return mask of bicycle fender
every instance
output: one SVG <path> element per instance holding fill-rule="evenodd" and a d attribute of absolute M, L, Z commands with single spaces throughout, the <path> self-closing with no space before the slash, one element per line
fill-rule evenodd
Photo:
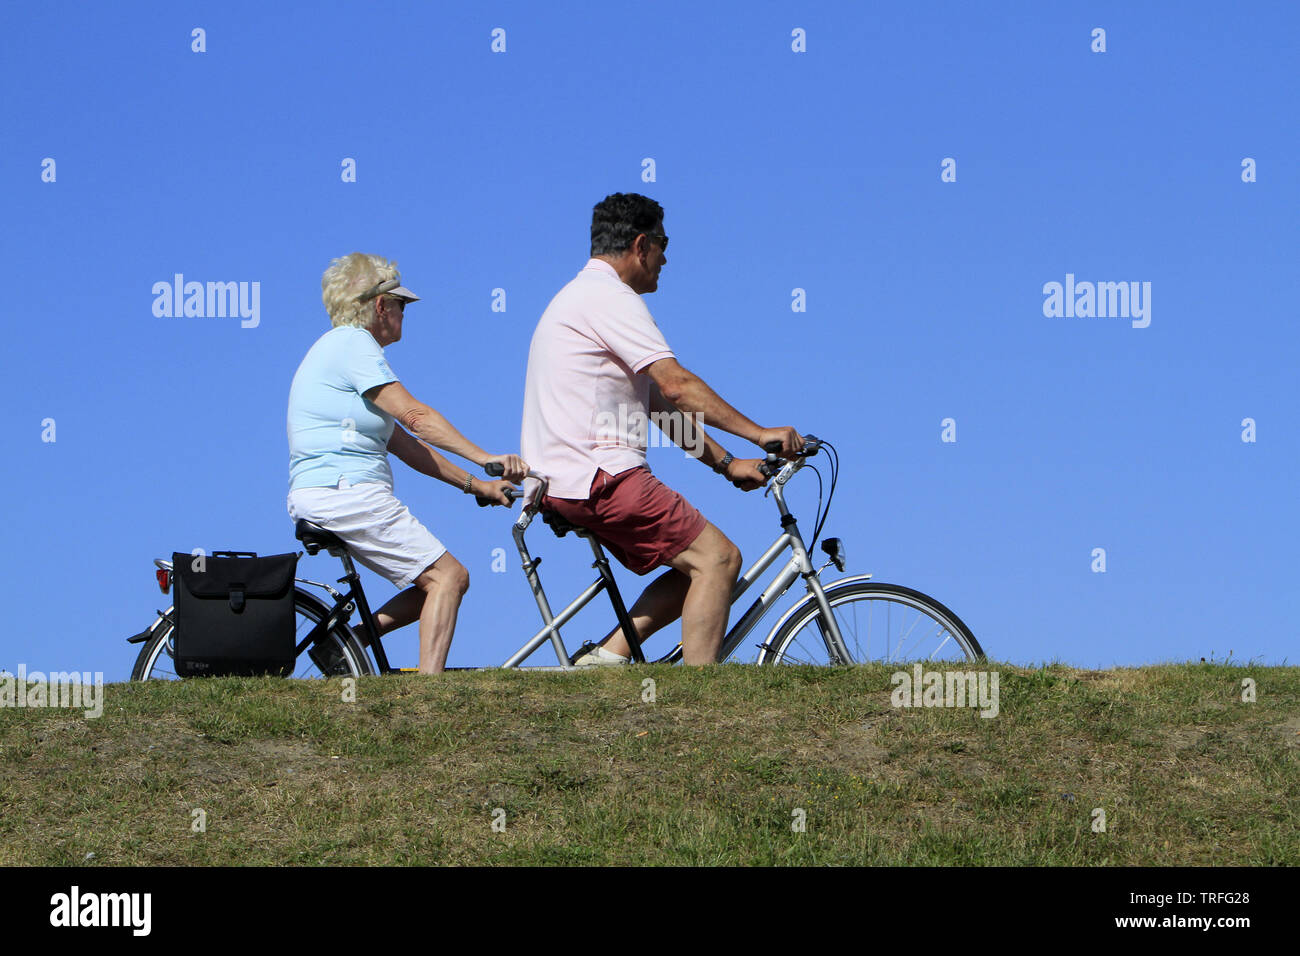
<path fill-rule="evenodd" d="M 149 627 L 137 634 L 127 638 L 128 643 L 136 644 L 145 642 L 152 636 L 154 632 L 160 625 L 169 620 L 173 612 L 173 608 L 169 607 L 166 612 L 162 612 Z"/>

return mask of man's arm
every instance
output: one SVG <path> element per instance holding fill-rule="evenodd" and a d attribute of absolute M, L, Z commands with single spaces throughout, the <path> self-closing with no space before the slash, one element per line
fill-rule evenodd
<path fill-rule="evenodd" d="M 665 433 L 668 438 L 677 442 L 680 447 L 696 456 L 702 463 L 713 469 L 725 458 L 726 451 L 701 427 L 697 427 L 695 417 L 667 400 L 656 382 L 652 381 L 650 387 L 649 403 L 651 413 L 668 413 L 678 417 L 679 427 L 671 428 Z"/>
<path fill-rule="evenodd" d="M 666 412 L 678 416 L 676 428 L 669 422 L 669 430 L 665 434 L 682 448 L 716 471 L 719 464 L 726 460 L 726 451 L 701 427 L 697 425 L 694 416 L 679 409 L 664 397 L 658 385 L 652 381 L 649 390 L 649 401 L 652 412 Z M 762 486 L 767 480 L 758 467 L 765 459 L 731 459 L 723 473 L 728 479 L 737 483 L 742 490 L 749 491 Z"/>
<path fill-rule="evenodd" d="M 725 401 L 703 380 L 679 364 L 675 358 L 663 358 L 642 369 L 652 380 L 664 400 L 677 409 L 690 415 L 699 414 L 704 424 L 719 428 L 762 447 L 767 442 L 779 440 L 782 444 L 781 455 L 788 458 L 803 447 L 802 437 L 797 430 L 789 426 L 770 429 L 761 428 Z M 720 447 L 706 436 L 706 441 L 714 446 L 711 452 L 721 459 Z"/>
<path fill-rule="evenodd" d="M 643 370 L 658 388 L 663 398 L 675 408 L 692 415 L 699 414 L 705 424 L 716 427 L 757 444 L 762 429 L 716 394 L 706 382 L 679 364 L 675 358 L 665 358 L 656 361 Z"/>

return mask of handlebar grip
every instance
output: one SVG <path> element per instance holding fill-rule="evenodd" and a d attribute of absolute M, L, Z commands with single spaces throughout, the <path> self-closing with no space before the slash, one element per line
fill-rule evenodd
<path fill-rule="evenodd" d="M 491 461 L 484 465 L 485 472 L 488 476 L 499 478 L 504 474 L 504 466 L 501 462 Z"/>
<path fill-rule="evenodd" d="M 766 461 L 758 461 L 757 468 L 764 477 L 770 479 L 776 474 L 776 470 L 771 467 Z M 743 488 L 743 482 L 733 480 L 732 483 L 736 488 Z"/>
<path fill-rule="evenodd" d="M 513 488 L 508 488 L 504 491 L 511 504 L 523 496 L 521 492 L 517 491 Z M 484 507 L 496 504 L 494 500 L 479 496 L 476 496 L 476 502 L 479 507 Z"/>
<path fill-rule="evenodd" d="M 778 454 L 782 448 L 782 442 L 778 440 L 774 440 L 764 444 L 763 449 L 769 454 Z"/>

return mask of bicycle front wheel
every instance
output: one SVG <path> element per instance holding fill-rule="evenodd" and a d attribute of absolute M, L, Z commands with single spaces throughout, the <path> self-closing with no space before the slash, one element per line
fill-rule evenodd
<path fill-rule="evenodd" d="M 164 619 L 145 642 L 136 660 L 131 679 L 137 681 L 178 679 L 174 659 L 173 609 L 169 608 Z M 365 676 L 374 673 L 370 659 L 349 626 L 340 622 L 329 632 L 327 639 L 340 654 L 343 662 L 340 672 L 328 676 Z M 295 589 L 295 645 L 301 642 L 319 622 L 327 617 L 329 609 L 313 596 L 300 589 Z M 298 657 L 293 676 L 301 679 L 321 678 L 326 676 L 309 656 L 309 647 Z"/>
<path fill-rule="evenodd" d="M 865 581 L 830 587 L 824 592 L 853 663 L 898 663 L 906 661 L 983 661 L 984 653 L 971 631 L 953 612 L 926 594 L 902 586 Z M 830 665 L 831 661 L 821 609 L 811 597 L 763 645 L 758 664 Z"/>

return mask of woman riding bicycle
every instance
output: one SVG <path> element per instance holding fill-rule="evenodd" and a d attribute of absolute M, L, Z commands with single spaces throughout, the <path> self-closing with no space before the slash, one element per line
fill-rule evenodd
<path fill-rule="evenodd" d="M 315 342 L 298 368 L 290 389 L 287 423 L 290 458 L 289 516 L 294 520 L 305 519 L 339 536 L 356 560 L 392 582 L 402 591 L 373 615 L 380 635 L 419 619 L 420 673 L 436 673 L 444 670 L 460 603 L 470 584 L 464 566 L 395 498 L 388 451 L 411 467 L 468 493 L 509 507 L 506 489 L 525 478 L 528 467 L 518 455 L 490 455 L 460 434 L 442 415 L 410 394 L 389 367 L 383 349 L 401 339 L 405 305 L 420 298 L 402 285 L 396 264 L 380 256 L 355 253 L 333 261 L 322 277 L 322 298 L 333 327 Z M 481 466 L 493 460 L 504 465 L 504 479 L 495 481 L 477 479 L 433 450 L 431 444 Z M 342 661 L 316 660 L 326 674 L 334 672 Z M 338 652 L 321 644 L 312 655 Z"/>

